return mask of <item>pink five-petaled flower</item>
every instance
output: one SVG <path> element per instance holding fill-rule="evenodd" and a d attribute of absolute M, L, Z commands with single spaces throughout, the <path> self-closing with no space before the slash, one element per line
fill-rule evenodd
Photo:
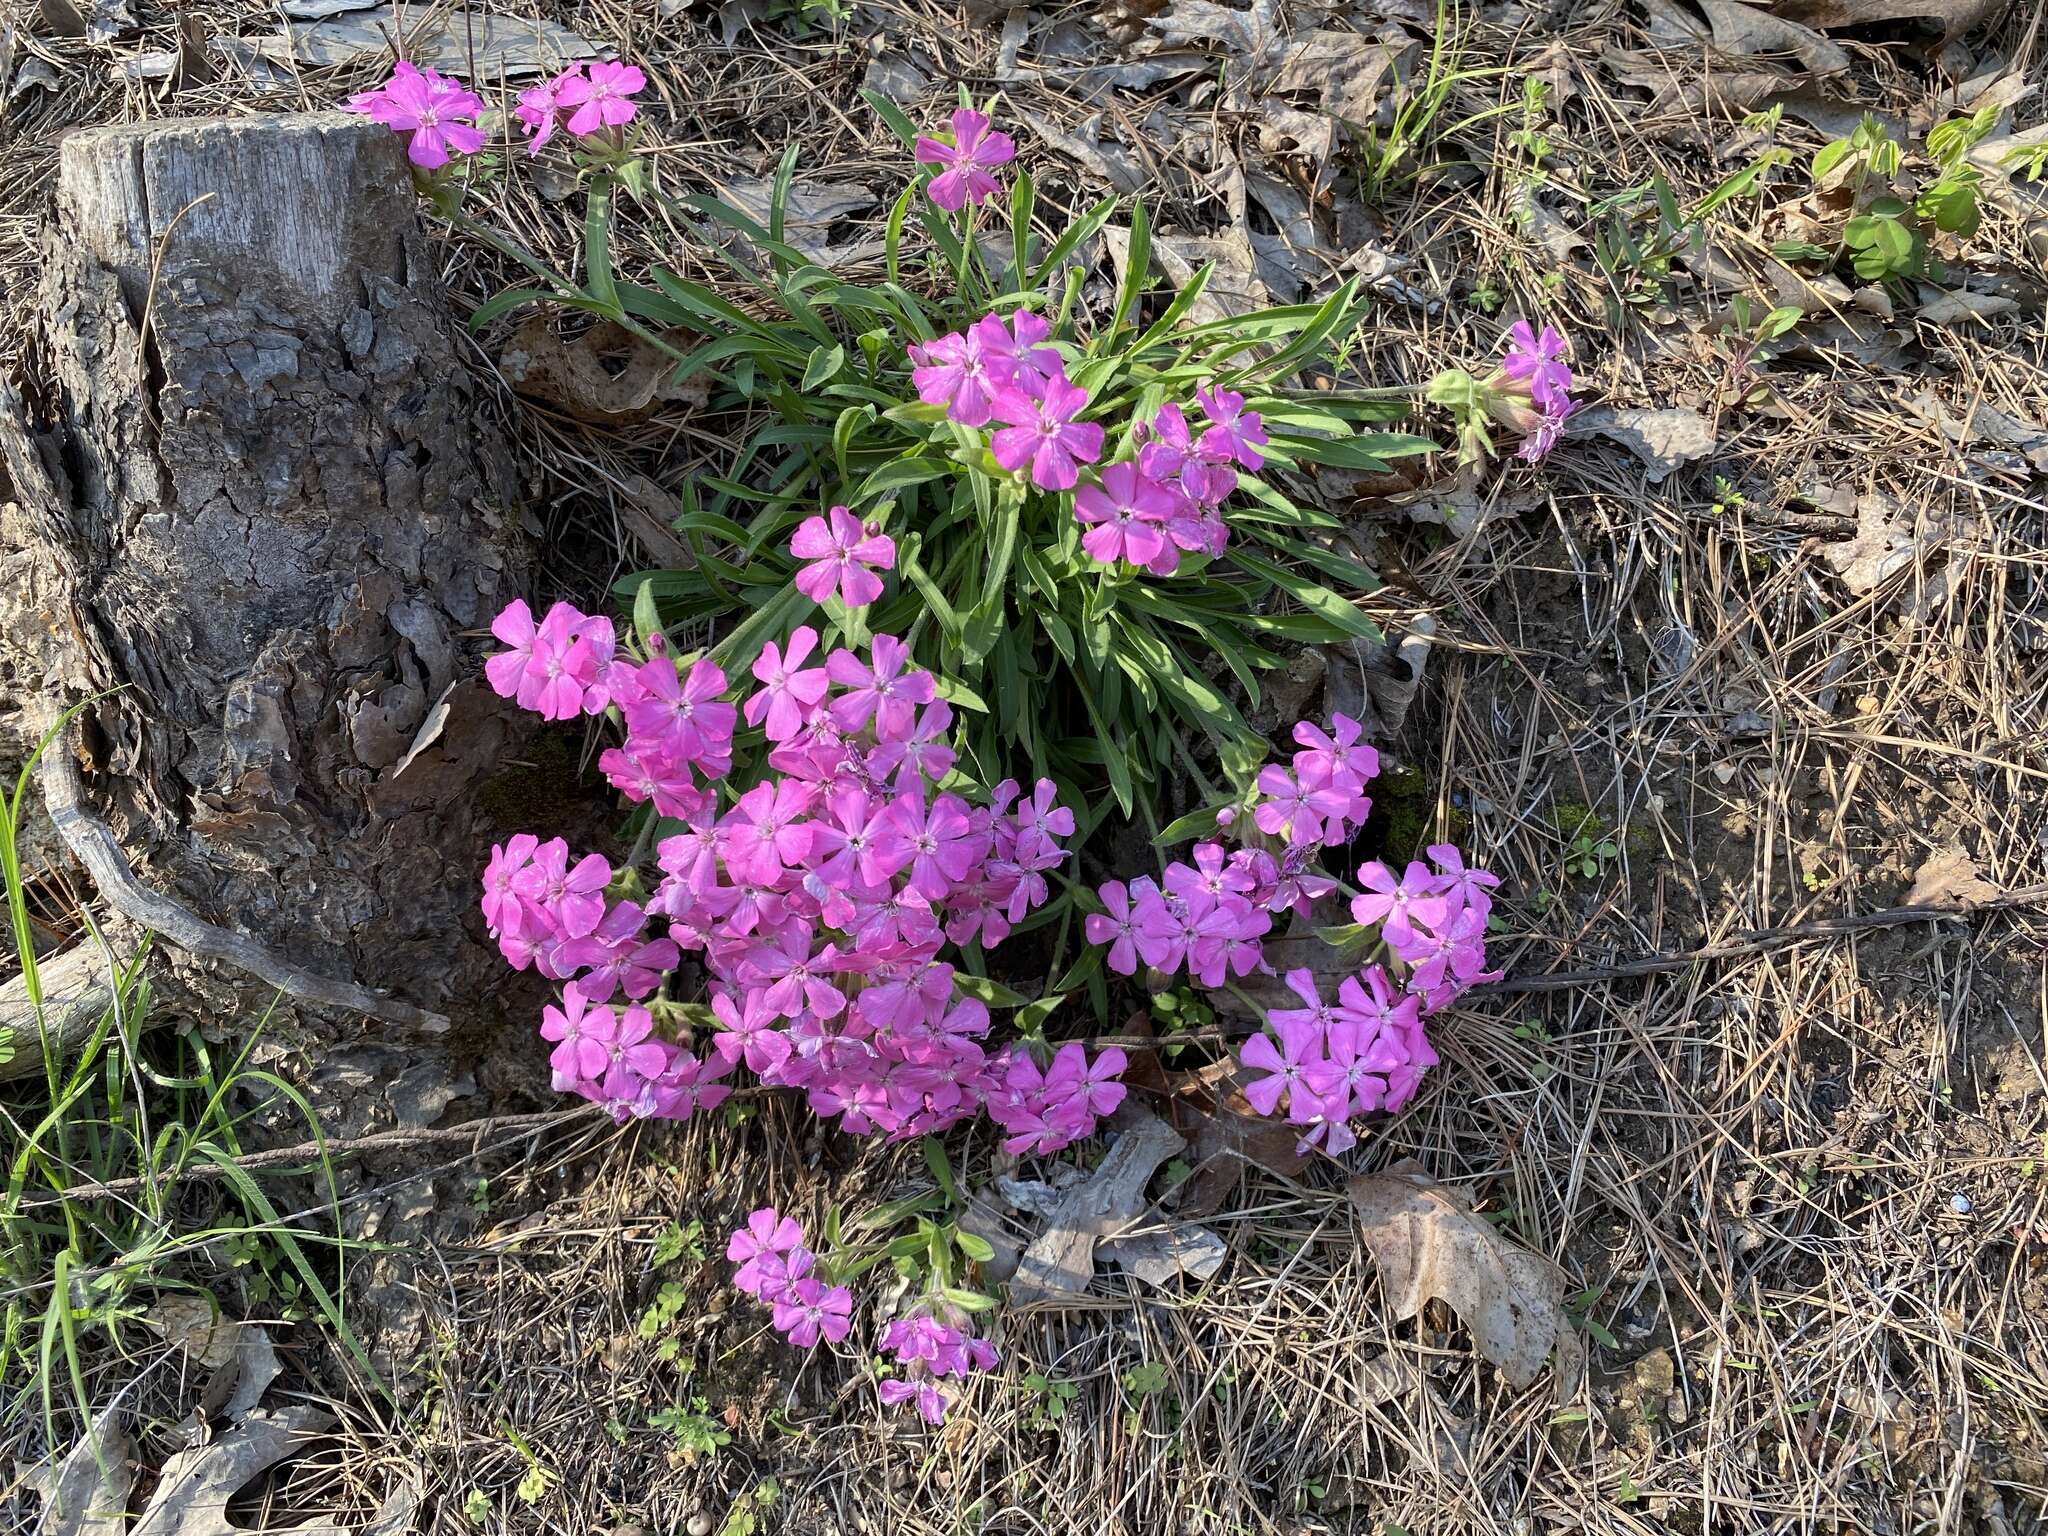
<path fill-rule="evenodd" d="M 745 1293 L 759 1297 L 763 1295 L 764 1281 L 781 1279 L 786 1272 L 786 1258 L 803 1247 L 803 1231 L 795 1219 L 780 1215 L 773 1206 L 760 1208 L 750 1214 L 745 1225 L 730 1234 L 725 1257 L 739 1266 L 733 1277 L 733 1284 Z"/>
<path fill-rule="evenodd" d="M 832 722 L 843 732 L 861 731 L 872 719 L 878 737 L 899 738 L 912 728 L 917 707 L 930 703 L 936 695 L 933 675 L 921 670 L 908 670 L 909 652 L 903 640 L 881 633 L 872 639 L 868 664 L 847 650 L 835 650 L 826 662 L 830 680 L 848 690 L 829 705 Z"/>
<path fill-rule="evenodd" d="M 836 591 L 847 608 L 860 608 L 874 601 L 883 592 L 883 582 L 873 571 L 894 569 L 896 554 L 894 540 L 864 527 L 845 506 L 833 506 L 826 517 L 813 516 L 802 523 L 791 538 L 790 551 L 798 560 L 811 561 L 796 574 L 795 586 L 820 605 Z"/>
<path fill-rule="evenodd" d="M 753 664 L 753 676 L 764 686 L 746 700 L 743 716 L 749 725 L 763 725 L 769 741 L 782 742 L 794 736 L 829 691 L 830 680 L 823 666 L 800 670 L 802 663 L 818 645 L 818 633 L 808 626 L 800 626 L 792 632 L 784 648 L 770 641 Z"/>
<path fill-rule="evenodd" d="M 630 98 L 646 86 L 645 75 L 635 66 L 614 62 L 591 62 L 580 73 L 572 71 L 557 81 L 556 97 L 561 107 L 571 109 L 565 125 L 571 134 L 583 138 L 604 128 L 622 126 L 637 116 L 638 107 Z"/>
<path fill-rule="evenodd" d="M 560 123 L 562 106 L 560 92 L 563 84 L 581 71 L 582 65 L 576 65 L 545 82 L 520 92 L 513 114 L 529 138 L 528 156 L 538 156 L 545 144 L 552 138 Z"/>
<path fill-rule="evenodd" d="M 560 1008 L 550 1005 L 543 1009 L 542 1038 L 557 1044 L 550 1056 L 552 1086 L 559 1092 L 575 1090 L 579 1085 L 596 1085 L 611 1064 L 608 1043 L 617 1030 L 612 1008 L 600 1006 L 593 1008 L 573 986 L 567 989 Z"/>
<path fill-rule="evenodd" d="M 385 85 L 352 97 L 343 109 L 363 113 L 397 132 L 409 132 L 408 159 L 424 169 L 439 169 L 448 163 L 452 154 L 475 154 L 486 140 L 473 121 L 484 109 L 482 100 L 456 80 L 400 59 Z"/>
<path fill-rule="evenodd" d="M 1091 945 L 1110 945 L 1106 963 L 1113 972 L 1128 976 L 1135 972 L 1138 960 L 1136 923 L 1127 888 L 1122 881 L 1110 881 L 1101 886 L 1096 893 L 1105 910 L 1101 913 L 1087 915 L 1084 919 L 1084 936 Z"/>
<path fill-rule="evenodd" d="M 971 327 L 964 333 L 949 333 L 922 345 L 912 344 L 906 350 L 913 365 L 912 380 L 924 404 L 943 406 L 953 422 L 972 427 L 984 426 L 990 419 L 992 398 L 996 383 L 989 372 L 987 356 L 977 327 Z"/>
<path fill-rule="evenodd" d="M 1411 861 L 1399 878 L 1382 862 L 1375 860 L 1361 867 L 1356 874 L 1365 892 L 1352 900 L 1351 909 L 1354 920 L 1363 926 L 1383 925 L 1388 942 L 1397 945 L 1407 943 L 1413 920 L 1435 929 L 1447 920 L 1447 905 L 1439 893 L 1442 882 L 1418 861 Z"/>
<path fill-rule="evenodd" d="M 1093 462 L 1100 457 L 1105 432 L 1101 424 L 1072 420 L 1087 401 L 1086 392 L 1063 377 L 1047 380 L 1043 399 L 1036 399 L 1012 387 L 998 390 L 993 403 L 994 416 L 1010 424 L 994 433 L 990 447 L 1000 466 L 1012 472 L 1028 469 L 1032 482 L 1042 490 L 1069 490 L 1078 481 L 1078 462 Z"/>
<path fill-rule="evenodd" d="M 1268 1021 L 1281 1042 L 1277 1048 L 1271 1035 L 1262 1032 L 1250 1038 L 1239 1052 L 1243 1066 L 1266 1075 L 1246 1082 L 1242 1090 L 1248 1103 L 1261 1115 L 1274 1115 L 1284 1093 L 1289 1099 L 1290 1117 L 1306 1123 L 1313 1112 L 1321 1112 L 1323 1097 L 1331 1085 L 1324 1049 L 1324 1029 L 1312 1018 L 1293 1017 Z"/>
<path fill-rule="evenodd" d="M 1218 460 L 1228 459 L 1254 472 L 1263 466 L 1264 456 L 1259 450 L 1269 442 L 1258 413 L 1245 411 L 1243 394 L 1220 389 L 1197 389 L 1197 403 L 1211 424 L 1202 434 L 1201 449 L 1205 456 Z"/>
<path fill-rule="evenodd" d="M 1125 462 L 1108 466 L 1100 474 L 1100 485 L 1081 487 L 1075 495 L 1075 519 L 1090 528 L 1081 538 L 1082 549 L 1093 559 L 1104 564 L 1123 562 L 1141 566 L 1156 558 L 1165 540 L 1161 526 L 1172 516 L 1175 504 L 1172 494 L 1143 474 L 1136 464 Z"/>
<path fill-rule="evenodd" d="M 1010 135 L 990 130 L 990 118 L 972 109 L 959 109 L 951 117 L 953 143 L 949 145 L 926 135 L 917 138 L 914 157 L 918 163 L 945 167 L 929 184 L 926 191 L 934 204 L 949 212 L 957 212 L 970 204 L 979 206 L 1000 188 L 989 171 L 1014 159 L 1016 144 Z"/>
<path fill-rule="evenodd" d="M 1548 324 L 1537 334 L 1525 320 L 1514 323 L 1509 332 L 1509 346 L 1501 364 L 1501 370 L 1511 378 L 1526 381 L 1531 400 L 1548 415 L 1572 387 L 1573 373 L 1563 360 L 1566 348 L 1565 338 Z"/>
<path fill-rule="evenodd" d="M 822 1338 L 834 1343 L 842 1341 L 851 1329 L 852 1294 L 843 1286 L 827 1287 L 814 1277 L 807 1276 L 791 1282 L 773 1302 L 772 1320 L 776 1329 L 786 1335 L 792 1344 L 802 1348 L 814 1348 Z"/>

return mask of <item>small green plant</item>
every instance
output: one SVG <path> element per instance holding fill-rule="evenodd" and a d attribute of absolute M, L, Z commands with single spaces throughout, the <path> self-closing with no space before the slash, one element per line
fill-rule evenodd
<path fill-rule="evenodd" d="M 721 1536 L 756 1536 L 762 1528 L 761 1523 L 780 1498 L 780 1486 L 773 1478 L 760 1480 L 752 1491 L 733 1505 L 721 1530 Z"/>
<path fill-rule="evenodd" d="M 1844 265 L 1864 282 L 1880 283 L 1908 277 L 1932 278 L 1940 272 L 1928 246 L 1935 231 L 1967 240 L 1981 224 L 1980 188 L 1983 173 L 1968 161 L 1969 152 L 1988 135 L 1996 122 L 1996 109 L 1988 108 L 1939 124 L 1927 137 L 1927 155 L 1935 164 L 1935 175 L 1915 192 L 1900 186 L 1907 151 L 1874 114 L 1866 114 L 1851 133 L 1826 145 L 1814 155 L 1810 170 L 1816 189 L 1846 192 L 1849 209 L 1836 249 L 1804 241 L 1780 241 L 1772 248 L 1779 259 Z"/>
<path fill-rule="evenodd" d="M 731 1436 L 721 1421 L 710 1414 L 708 1400 L 702 1396 L 694 1396 L 684 1405 L 673 1405 L 656 1410 L 646 1419 L 650 1428 L 669 1432 L 678 1450 L 693 1458 L 710 1458 L 731 1442 Z"/>
<path fill-rule="evenodd" d="M 1508 135 L 1509 143 L 1529 161 L 1525 176 L 1530 183 L 1539 184 L 1547 178 L 1541 163 L 1552 154 L 1551 141 L 1541 128 L 1550 89 L 1548 83 L 1529 75 L 1523 81 L 1522 124 Z"/>
<path fill-rule="evenodd" d="M 1726 478 L 1716 474 L 1713 509 L 1718 516 L 1725 517 L 1747 504 L 1745 495 Z"/>
<path fill-rule="evenodd" d="M 1756 366 L 1771 357 L 1770 344 L 1795 330 L 1804 318 L 1804 312 L 1796 306 L 1777 306 L 1761 312 L 1747 295 L 1737 295 L 1730 303 L 1728 322 L 1722 333 L 1722 341 L 1727 353 L 1731 381 L 1739 386 Z"/>
<path fill-rule="evenodd" d="M 652 1254 L 652 1263 L 659 1268 L 685 1258 L 694 1263 L 702 1263 L 707 1256 L 703 1241 L 704 1228 L 701 1220 L 694 1219 L 685 1227 L 672 1221 L 657 1235 Z"/>
<path fill-rule="evenodd" d="M 526 1464 L 526 1470 L 515 1489 L 515 1494 L 523 1503 L 532 1504 L 539 1503 L 558 1480 L 556 1474 L 549 1470 L 527 1440 L 509 1421 L 500 1420 L 499 1431 Z"/>
<path fill-rule="evenodd" d="M 1609 323 L 1621 324 L 1630 308 L 1640 308 L 1663 300 L 1674 262 L 1683 255 L 1699 255 L 1706 247 L 1712 219 L 1735 201 L 1758 191 L 1769 171 L 1792 160 L 1791 152 L 1774 146 L 1767 148 L 1690 206 L 1682 206 L 1668 180 L 1661 175 L 1592 203 L 1587 210 L 1596 261 L 1610 285 Z"/>
<path fill-rule="evenodd" d="M 1383 129 L 1375 123 L 1354 124 L 1360 148 L 1354 164 L 1360 199 L 1370 206 L 1385 202 L 1394 190 L 1435 168 L 1425 158 L 1431 147 L 1477 124 L 1516 110 L 1518 103 L 1498 105 L 1450 123 L 1443 121 L 1460 85 L 1508 74 L 1505 68 L 1465 69 L 1461 64 L 1470 33 L 1470 23 L 1461 26 L 1457 7 L 1445 0 L 1438 5 L 1429 49 L 1420 80 L 1396 76 L 1391 119 Z"/>
<path fill-rule="evenodd" d="M 1019 1388 L 1031 1400 L 1026 1419 L 1026 1427 L 1036 1431 L 1057 1431 L 1079 1390 L 1074 1383 L 1049 1377 L 1039 1371 L 1031 1371 L 1024 1376 Z"/>
<path fill-rule="evenodd" d="M 493 1507 L 490 1498 L 482 1489 L 471 1487 L 465 1496 L 461 1507 L 465 1520 L 481 1529 L 491 1517 Z"/>
<path fill-rule="evenodd" d="M 1166 1390 L 1169 1382 L 1169 1375 L 1163 1363 L 1156 1361 L 1147 1361 L 1123 1371 L 1120 1379 L 1126 1391 L 1132 1396 L 1140 1399 L 1158 1394 Z"/>
<path fill-rule="evenodd" d="M 1560 812 L 1558 826 L 1566 841 L 1561 874 L 1567 879 L 1575 876 L 1589 880 L 1598 877 L 1606 865 L 1619 857 L 1619 847 L 1608 834 L 1599 816 L 1588 808 Z"/>
<path fill-rule="evenodd" d="M 677 1282 L 665 1282 L 639 1319 L 638 1332 L 641 1340 L 654 1343 L 656 1357 L 667 1363 L 674 1364 L 682 1353 L 685 1342 L 676 1326 L 690 1303 L 689 1294 L 685 1286 Z"/>
<path fill-rule="evenodd" d="M 351 1331 L 336 1295 L 341 1237 L 331 1163 L 315 1157 L 316 1185 L 331 1203 L 310 1216 L 286 1218 L 245 1163 L 245 1099 L 258 1097 L 296 1111 L 316 1144 L 322 1133 L 309 1103 L 295 1086 L 247 1063 L 263 1032 L 258 1020 L 238 1052 L 222 1057 L 197 1031 L 153 1031 L 145 948 L 111 967 L 110 1004 L 82 1041 L 60 1050 L 50 1017 L 16 837 L 37 760 L 70 722 L 69 715 L 47 734 L 0 803 L 0 869 L 21 983 L 34 1015 L 33 1030 L 0 1040 L 9 1053 L 31 1052 L 41 1071 L 0 1087 L 0 1120 L 8 1129 L 0 1166 L 0 1425 L 16 1429 L 39 1407 L 42 1447 L 52 1453 L 79 1441 L 96 1404 L 87 1384 L 96 1356 L 134 1357 L 136 1320 L 159 1294 L 206 1290 L 227 1264 L 256 1305 L 294 1316 L 319 1315 L 351 1351 L 371 1382 L 381 1382 Z M 108 1197 L 93 1190 L 133 1182 L 134 1188 Z M 108 953 L 108 942 L 86 917 L 87 932 Z"/>

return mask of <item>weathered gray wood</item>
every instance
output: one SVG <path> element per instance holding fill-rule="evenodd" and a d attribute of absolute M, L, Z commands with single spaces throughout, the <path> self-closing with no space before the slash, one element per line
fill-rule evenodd
<path fill-rule="evenodd" d="M 526 555 L 502 442 L 485 422 L 424 248 L 398 136 L 358 116 L 327 114 L 117 125 L 65 139 L 35 333 L 13 410 L 0 400 L 0 448 L 18 512 L 0 522 L 0 568 L 18 576 L 12 610 L 0 596 L 1 643 L 49 681 L 53 704 L 102 693 L 76 735 L 51 750 L 81 755 L 85 788 L 66 838 L 111 852 L 133 874 L 133 891 L 101 878 L 105 902 L 179 943 L 173 909 L 191 918 L 184 943 L 257 979 L 237 999 L 260 1010 L 276 985 L 307 1002 L 430 1029 L 503 976 L 473 912 L 479 855 L 490 839 L 475 800 L 521 730 L 477 678 L 476 649 L 492 614 L 522 587 Z"/>
<path fill-rule="evenodd" d="M 68 1060 L 90 1036 L 115 1000 L 105 953 L 97 944 L 87 942 L 40 962 L 39 975 L 43 996 L 41 1023 L 22 977 L 16 976 L 0 990 L 0 1082 L 44 1074 L 44 1041 L 59 1060 Z"/>

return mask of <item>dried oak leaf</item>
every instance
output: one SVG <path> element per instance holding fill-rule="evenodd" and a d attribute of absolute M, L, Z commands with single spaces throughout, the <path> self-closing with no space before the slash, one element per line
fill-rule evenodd
<path fill-rule="evenodd" d="M 1891 576 L 1911 565 L 1922 549 L 1935 542 L 1934 535 L 1920 535 L 1909 525 L 1898 519 L 1896 505 L 1884 496 L 1872 494 L 1857 499 L 1857 531 L 1852 539 L 1820 547 L 1821 558 L 1856 596 L 1867 595 Z"/>
<path fill-rule="evenodd" d="M 1565 1312 L 1565 1284 L 1550 1262 L 1502 1237 L 1453 1190 L 1426 1175 L 1413 1159 L 1404 1159 L 1380 1174 L 1362 1174 L 1345 1185 L 1359 1214 L 1360 1237 L 1378 1267 L 1387 1302 L 1399 1320 L 1413 1317 L 1431 1300 L 1440 1300 L 1463 1320 L 1479 1351 L 1515 1386 L 1528 1386 L 1556 1351 L 1561 1393 L 1574 1387 L 1586 1353 Z"/>
<path fill-rule="evenodd" d="M 1961 849 L 1952 847 L 1928 857 L 1917 871 L 1904 903 L 1908 907 L 1944 907 L 1968 910 L 1998 897 L 2002 892 L 1998 885 L 1982 877 L 1973 859 Z"/>
<path fill-rule="evenodd" d="M 1831 74 L 1846 70 L 1851 62 L 1847 51 L 1814 29 L 1736 0 L 1695 0 L 1711 23 L 1714 45 L 1722 51 L 1747 57 L 1762 54 L 1793 54 L 1813 74 Z"/>
<path fill-rule="evenodd" d="M 1236 1185 L 1247 1162 L 1289 1178 L 1299 1173 L 1306 1160 L 1298 1150 L 1299 1134 L 1285 1122 L 1256 1114 L 1245 1099 L 1239 1086 L 1240 1071 L 1234 1059 L 1225 1059 L 1212 1067 L 1183 1077 L 1170 1103 L 1174 1124 L 1187 1138 L 1194 1171 L 1181 1187 L 1177 1211 L 1184 1218 L 1199 1218 L 1217 1212 Z"/>
<path fill-rule="evenodd" d="M 607 321 L 570 341 L 559 336 L 546 316 L 535 316 L 524 323 L 500 352 L 499 369 L 512 388 L 522 396 L 559 409 L 576 420 L 598 424 L 615 424 L 645 419 L 666 404 L 679 403 L 701 410 L 708 402 L 708 379 L 702 374 L 679 380 L 674 378 L 675 360 L 648 342 Z M 681 333 L 672 333 L 671 344 L 688 339 Z"/>
<path fill-rule="evenodd" d="M 1659 409 L 1600 407 L 1574 415 L 1570 429 L 1573 434 L 1589 433 L 1608 437 L 1633 451 L 1646 465 L 1650 482 L 1661 482 L 1684 464 L 1712 453 L 1716 441 L 1711 423 L 1696 412 L 1679 406 Z"/>
<path fill-rule="evenodd" d="M 1832 29 L 1923 17 L 1940 25 L 1944 42 L 1991 19 L 2008 8 L 2013 0 L 1781 0 L 1771 8 L 1774 14 L 1815 28 Z"/>
<path fill-rule="evenodd" d="M 1384 1291 L 1397 1319 L 1413 1318 L 1432 1298 L 1449 1306 L 1464 1322 L 1480 1354 L 1499 1368 L 1509 1384 L 1522 1388 L 1535 1380 L 1554 1350 L 1558 1357 L 1561 1391 L 1569 1390 L 1583 1364 L 1583 1349 L 1564 1309 L 1562 1279 L 1550 1262 L 1505 1240 L 1490 1223 L 1475 1215 L 1460 1194 L 1430 1178 L 1412 1159 L 1380 1172 L 1349 1179 L 1346 1191 L 1359 1215 L 1361 1239 L 1381 1273 Z"/>

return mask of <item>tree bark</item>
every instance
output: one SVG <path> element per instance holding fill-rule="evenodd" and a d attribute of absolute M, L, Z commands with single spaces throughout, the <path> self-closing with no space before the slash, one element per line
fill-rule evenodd
<path fill-rule="evenodd" d="M 20 671 L 44 676 L 50 699 L 94 700 L 43 766 L 53 816 L 109 906 L 187 952 L 180 973 L 214 999 L 261 1009 L 281 988 L 316 1018 L 377 1017 L 385 1043 L 438 1031 L 504 976 L 475 915 L 476 877 L 490 833 L 477 793 L 517 743 L 521 726 L 484 688 L 474 659 L 492 615 L 523 588 L 528 556 L 503 440 L 485 420 L 425 251 L 398 136 L 362 118 L 328 114 L 146 123 L 89 130 L 65 140 L 38 312 L 19 391 L 0 401 L 0 445 L 15 507 L 0 528 L 13 606 L 0 619 Z M 13 1072 L 40 1068 L 40 1052 L 17 1050 Z"/>

